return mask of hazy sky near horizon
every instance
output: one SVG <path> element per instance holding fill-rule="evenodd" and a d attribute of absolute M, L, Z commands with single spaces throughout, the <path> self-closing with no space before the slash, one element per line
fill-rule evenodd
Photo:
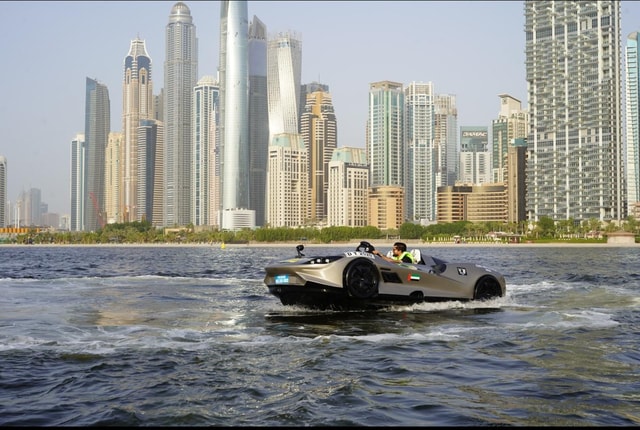
<path fill-rule="evenodd" d="M 256 16 L 265 23 L 269 35 L 291 31 L 302 39 L 302 83 L 318 81 L 329 86 L 338 122 L 338 146 L 364 147 L 369 83 L 388 80 L 407 84 L 411 82 L 432 82 L 436 93 L 457 95 L 458 126 L 489 126 L 500 110 L 498 94 L 510 94 L 528 108 L 525 75 L 524 2 L 518 1 L 288 1 L 248 1 L 249 20 Z M 85 84 L 87 76 L 108 86 L 111 105 L 111 131 L 121 131 L 123 64 L 132 40 L 138 37 L 144 40 L 151 60 L 155 95 L 160 92 L 164 78 L 165 33 L 173 1 L 2 1 L 3 24 L 0 28 L 0 53 L 3 65 L 0 83 L 0 154 L 8 159 L 8 198 L 13 204 L 21 191 L 39 187 L 51 213 L 70 214 L 70 164 L 71 140 L 84 130 Z M 198 76 L 216 75 L 218 64 L 220 1 L 187 1 L 196 29 L 199 59 Z M 622 4 L 622 56 L 628 33 L 640 30 L 640 2 L 624 0 Z"/>

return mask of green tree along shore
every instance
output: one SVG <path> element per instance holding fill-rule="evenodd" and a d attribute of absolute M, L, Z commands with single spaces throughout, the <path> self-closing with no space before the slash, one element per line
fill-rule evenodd
<path fill-rule="evenodd" d="M 363 240 L 419 240 L 429 243 L 466 242 L 470 243 L 509 242 L 545 243 L 550 242 L 579 243 L 606 243 L 608 233 L 623 231 L 633 233 L 639 243 L 640 225 L 633 217 L 629 217 L 619 225 L 615 223 L 603 223 L 596 219 L 589 220 L 578 223 L 571 220 L 555 222 L 549 218 L 543 217 L 536 223 L 507 224 L 495 222 L 473 223 L 466 221 L 425 226 L 412 223 L 405 223 L 396 230 L 384 230 L 374 227 L 330 227 L 318 228 L 311 226 L 305 226 L 298 228 L 272 227 L 231 231 L 197 229 L 192 226 L 159 229 L 154 227 L 148 222 L 135 222 L 110 224 L 95 232 L 79 232 L 39 231 L 35 228 L 27 233 L 4 238 L 1 243 L 22 244 L 172 244 L 178 243 L 191 244 L 224 243 L 230 244 L 294 242 L 321 243 L 345 242 Z"/>

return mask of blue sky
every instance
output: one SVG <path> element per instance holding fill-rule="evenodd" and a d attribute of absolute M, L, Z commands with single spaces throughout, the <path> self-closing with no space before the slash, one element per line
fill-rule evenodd
<path fill-rule="evenodd" d="M 249 20 L 255 15 L 266 24 L 268 33 L 293 32 L 302 39 L 302 79 L 304 83 L 316 81 L 329 85 L 338 122 L 338 146 L 364 146 L 369 83 L 388 80 L 404 83 L 432 81 L 437 94 L 456 94 L 459 126 L 489 126 L 500 110 L 498 94 L 507 93 L 527 104 L 525 74 L 524 5 L 521 1 L 248 1 Z M 106 84 L 110 93 L 112 131 L 121 131 L 123 61 L 128 52 L 131 40 L 139 37 L 144 40 L 153 65 L 154 93 L 158 94 L 163 83 L 164 66 L 165 30 L 174 1 L 2 1 L 3 24 L 0 28 L 0 51 L 3 67 L 0 83 L 0 152 L 8 161 L 8 199 L 13 203 L 22 189 L 39 188 L 50 212 L 70 213 L 70 142 L 84 127 L 85 80 L 87 76 Z M 191 10 L 199 43 L 199 77 L 216 74 L 218 63 L 220 5 L 218 1 L 185 1 Z M 640 2 L 622 1 L 622 50 L 629 32 L 640 30 Z"/>

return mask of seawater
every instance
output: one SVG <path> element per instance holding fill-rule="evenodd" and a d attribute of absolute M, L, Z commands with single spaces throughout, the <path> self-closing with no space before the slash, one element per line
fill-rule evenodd
<path fill-rule="evenodd" d="M 503 272 L 507 280 L 507 296 L 486 302 L 422 304 L 373 312 L 313 311 L 281 305 L 262 283 L 266 264 L 295 255 L 294 247 L 175 246 L 157 247 L 46 246 L 0 246 L 0 425 L 9 426 L 477 426 L 513 425 L 620 426 L 640 424 L 640 277 L 638 273 L 639 247 L 530 247 L 517 245 L 425 247 L 421 251 L 448 260 L 472 261 Z M 306 255 L 327 255 L 352 249 L 307 246 Z"/>

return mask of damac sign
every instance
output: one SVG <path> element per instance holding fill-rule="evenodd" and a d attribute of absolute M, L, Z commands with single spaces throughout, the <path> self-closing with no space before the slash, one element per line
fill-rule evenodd
<path fill-rule="evenodd" d="M 462 133 L 462 137 L 486 137 L 488 136 L 488 132 L 484 131 L 463 131 Z"/>

